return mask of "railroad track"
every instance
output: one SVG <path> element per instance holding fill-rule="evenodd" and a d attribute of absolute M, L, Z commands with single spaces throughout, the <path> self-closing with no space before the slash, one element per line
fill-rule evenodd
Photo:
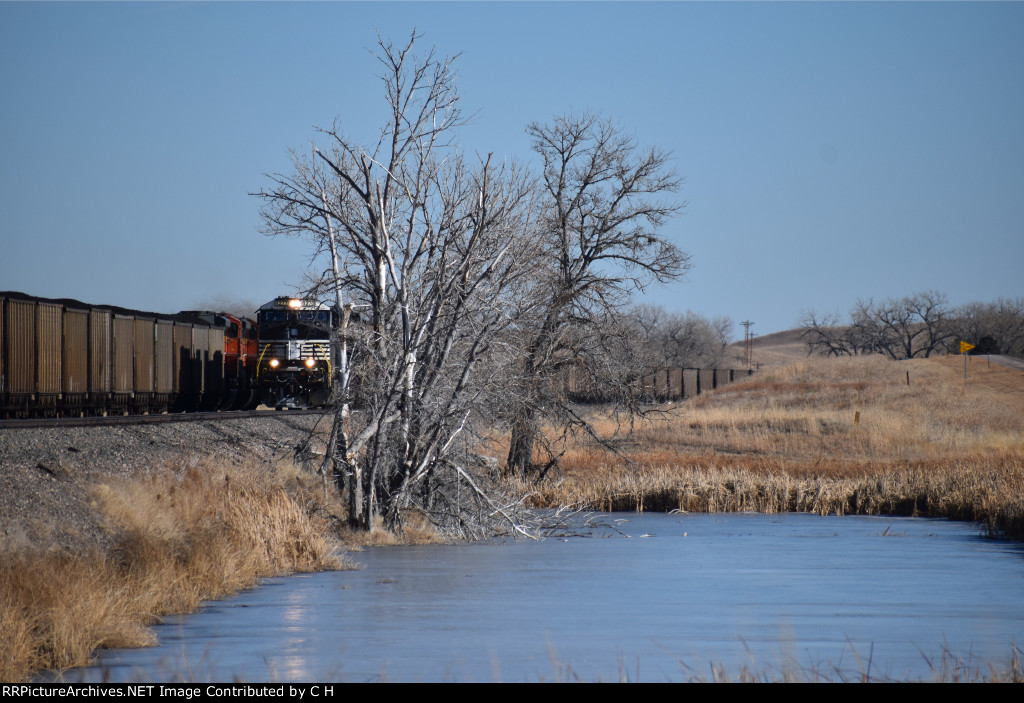
<path fill-rule="evenodd" d="M 267 410 L 173 413 L 133 415 L 117 415 L 78 417 L 7 419 L 0 419 L 0 429 L 9 428 L 19 429 L 32 428 L 110 426 L 186 422 L 219 421 L 259 418 L 282 417 L 301 415 L 322 415 L 330 411 L 323 409 L 290 409 L 281 411 Z"/>

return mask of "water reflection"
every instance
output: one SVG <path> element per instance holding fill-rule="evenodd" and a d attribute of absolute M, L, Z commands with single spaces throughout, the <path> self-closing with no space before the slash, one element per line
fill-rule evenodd
<path fill-rule="evenodd" d="M 211 604 L 199 615 L 172 619 L 158 630 L 161 648 L 107 652 L 98 667 L 81 672 L 89 680 L 165 680 L 182 676 L 195 680 L 453 680 L 464 681 L 582 679 L 679 680 L 695 675 L 708 679 L 712 663 L 736 673 L 744 664 L 758 671 L 841 670 L 895 676 L 928 676 L 926 657 L 936 658 L 944 647 L 978 661 L 1007 661 L 1012 641 L 1024 642 L 1024 550 L 1020 545 L 979 539 L 977 530 L 962 523 L 875 517 L 822 518 L 808 515 L 686 515 L 642 514 L 585 538 L 445 546 L 376 548 L 353 555 L 363 570 L 270 580 L 259 589 L 225 602 Z"/>

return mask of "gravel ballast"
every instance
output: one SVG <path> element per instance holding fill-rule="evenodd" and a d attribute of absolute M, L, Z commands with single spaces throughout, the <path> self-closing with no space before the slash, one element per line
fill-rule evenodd
<path fill-rule="evenodd" d="M 270 471 L 274 462 L 290 459 L 317 423 L 319 416 L 267 412 L 267 417 L 104 427 L 0 428 L 0 552 L 62 549 L 80 552 L 108 546 L 108 538 L 89 502 L 93 487 L 105 480 L 134 477 L 160 469 L 185 467 L 208 460 L 238 464 L 265 464 Z"/>

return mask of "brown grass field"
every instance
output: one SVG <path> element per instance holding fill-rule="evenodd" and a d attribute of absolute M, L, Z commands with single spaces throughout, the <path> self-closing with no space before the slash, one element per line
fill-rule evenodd
<path fill-rule="evenodd" d="M 568 504 L 599 510 L 814 512 L 822 514 L 885 514 L 939 517 L 979 522 L 990 535 L 1024 539 L 1024 374 L 972 357 L 964 384 L 962 356 L 895 362 L 877 356 L 840 359 L 807 359 L 763 370 L 752 378 L 682 404 L 662 406 L 627 434 L 610 417 L 595 414 L 595 423 L 604 439 L 617 449 L 614 455 L 588 439 L 578 438 L 565 447 L 561 475 L 540 484 L 513 478 L 513 488 L 530 493 L 531 504 L 542 508 Z"/>

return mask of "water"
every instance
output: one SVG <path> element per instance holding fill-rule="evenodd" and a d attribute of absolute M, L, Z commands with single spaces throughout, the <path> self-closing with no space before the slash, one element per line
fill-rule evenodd
<path fill-rule="evenodd" d="M 160 648 L 105 651 L 96 667 L 73 673 L 70 680 L 311 681 L 331 680 L 466 681 L 609 680 L 663 681 L 710 677 L 712 663 L 736 674 L 742 667 L 777 675 L 782 671 L 852 676 L 928 677 L 945 648 L 987 671 L 984 662 L 1006 663 L 1014 641 L 1024 643 L 1024 546 L 980 539 L 977 529 L 968 524 L 909 518 L 739 514 L 698 515 L 618 514 L 599 518 L 618 529 L 597 530 L 594 537 L 461 545 L 375 548 L 351 555 L 364 569 L 268 580 L 259 588 L 227 601 L 208 604 L 201 614 L 171 618 L 157 630 Z"/>

